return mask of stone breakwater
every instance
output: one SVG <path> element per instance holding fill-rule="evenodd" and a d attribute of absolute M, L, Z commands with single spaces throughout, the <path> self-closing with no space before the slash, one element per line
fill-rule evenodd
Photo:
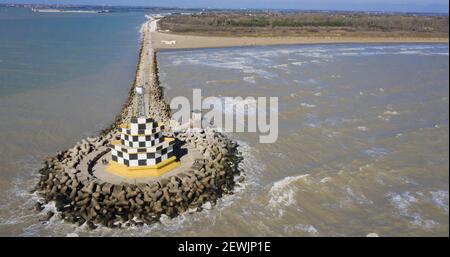
<path fill-rule="evenodd" d="M 99 136 L 84 139 L 72 148 L 45 159 L 43 167 L 39 170 L 40 178 L 35 190 L 40 200 L 35 206 L 36 210 L 43 211 L 43 204 L 54 203 L 57 211 L 57 217 L 80 226 L 84 224 L 91 230 L 100 225 L 111 227 L 117 227 L 157 223 L 162 215 L 173 217 L 185 212 L 201 211 L 203 205 L 208 202 L 214 206 L 217 200 L 225 194 L 232 194 L 238 176 L 240 172 L 238 165 L 242 158 L 237 150 L 237 144 L 225 135 L 209 128 L 199 130 L 181 129 L 170 121 L 170 109 L 164 99 L 163 90 L 159 84 L 156 53 L 151 47 L 150 34 L 148 29 L 150 21 L 143 24 L 142 41 L 135 77 L 128 95 L 128 99 L 110 127 L 102 131 Z M 109 151 L 108 144 L 110 140 L 118 137 L 118 125 L 129 121 L 136 107 L 134 89 L 136 85 L 142 85 L 145 72 L 146 82 L 144 86 L 148 91 L 149 114 L 168 128 L 164 135 L 176 138 L 178 144 L 197 149 L 203 157 L 195 160 L 194 164 L 187 169 L 172 176 L 157 179 L 149 183 L 132 184 L 128 183 L 115 184 L 103 181 L 92 172 L 92 167 Z M 50 219 L 55 213 L 49 211 L 43 221 Z M 239 180 L 244 180 L 242 175 Z"/>

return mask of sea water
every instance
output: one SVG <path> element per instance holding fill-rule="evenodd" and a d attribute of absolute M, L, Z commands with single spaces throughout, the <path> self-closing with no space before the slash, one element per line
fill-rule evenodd
<path fill-rule="evenodd" d="M 0 8 L 0 186 L 0 235 L 32 235 L 57 234 L 58 228 L 50 228 L 45 232 L 32 229 L 40 224 L 35 212 L 28 210 L 37 199 L 28 193 L 37 182 L 38 172 L 43 158 L 73 146 L 76 142 L 88 136 L 96 136 L 101 129 L 108 127 L 120 110 L 127 97 L 128 90 L 133 80 L 140 43 L 140 27 L 145 20 L 145 13 L 78 14 L 74 13 L 36 13 L 24 8 Z"/>
<path fill-rule="evenodd" d="M 372 232 L 385 236 L 448 236 L 449 172 L 449 73 L 448 44 L 321 44 L 317 45 L 252 47 L 162 52 L 158 55 L 160 77 L 168 100 L 177 96 L 192 96 L 192 88 L 202 88 L 202 97 L 251 96 L 274 96 L 279 98 L 279 138 L 274 144 L 261 144 L 256 133 L 233 133 L 229 135 L 240 142 L 240 149 L 246 158 L 242 164 L 246 176 L 245 189 L 235 194 L 235 198 L 204 215 L 184 222 L 174 234 L 192 235 L 313 236 L 364 236 Z M 244 109 L 236 102 L 237 115 L 244 115 Z"/>
<path fill-rule="evenodd" d="M 220 199 L 214 208 L 207 204 L 203 211 L 174 218 L 163 217 L 160 223 L 150 226 L 122 229 L 99 228 L 93 231 L 63 222 L 55 216 L 48 222 L 39 222 L 44 215 L 31 210 L 38 197 L 28 192 L 38 181 L 38 170 L 44 157 L 73 146 L 78 141 L 109 125 L 126 99 L 129 86 L 132 82 L 139 44 L 139 28 L 144 20 L 143 13 L 93 14 L 38 14 L 26 9 L 0 9 L 0 187 L 3 196 L 0 200 L 0 235 L 63 236 L 115 235 L 139 236 L 363 236 L 372 232 L 385 236 L 428 235 L 448 235 L 449 171 L 448 119 L 449 77 L 448 44 L 354 44 L 254 47 L 174 51 L 158 53 L 160 77 L 168 101 L 177 96 L 192 97 L 192 88 L 202 88 L 202 96 L 279 96 L 279 138 L 274 144 L 260 144 L 255 133 L 231 133 L 244 157 L 241 167 L 244 171 L 245 181 L 235 189 L 235 194 Z M 54 210 L 53 206 L 47 205 L 45 210 Z"/>

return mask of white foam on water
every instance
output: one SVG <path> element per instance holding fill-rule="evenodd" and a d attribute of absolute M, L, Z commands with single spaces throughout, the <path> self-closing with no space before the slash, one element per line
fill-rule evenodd
<path fill-rule="evenodd" d="M 280 65 L 276 65 L 272 66 L 273 68 L 278 69 L 284 69 L 282 70 L 288 69 L 288 64 L 278 64 Z"/>
<path fill-rule="evenodd" d="M 341 75 L 337 74 L 334 74 L 330 75 L 330 77 L 336 79 L 337 78 L 341 78 Z"/>
<path fill-rule="evenodd" d="M 405 192 L 400 194 L 398 193 L 390 192 L 385 195 L 387 196 L 389 201 L 398 211 L 401 215 L 407 215 L 409 209 L 412 203 L 416 203 L 418 200 L 409 192 Z"/>
<path fill-rule="evenodd" d="M 348 47 L 344 48 L 339 48 L 340 51 L 362 51 L 367 49 L 367 47 Z"/>
<path fill-rule="evenodd" d="M 313 79 L 303 80 L 295 80 L 294 78 L 293 82 L 298 84 L 311 85 L 320 85 L 321 83 L 317 80 Z M 318 88 L 320 88 L 319 86 Z"/>
<path fill-rule="evenodd" d="M 300 56 L 307 57 L 315 59 L 319 59 L 326 60 L 333 58 L 333 55 L 332 55 L 328 53 L 324 53 L 316 50 L 317 51 L 303 52 L 298 52 L 297 55 Z M 312 60 L 311 63 L 316 62 L 321 62 L 317 60 Z"/>
<path fill-rule="evenodd" d="M 423 52 L 418 51 L 408 50 L 404 50 L 402 51 L 401 51 L 397 54 L 420 54 Z"/>
<path fill-rule="evenodd" d="M 252 67 L 245 67 L 241 69 L 240 69 L 243 73 L 250 74 L 255 74 L 268 79 L 271 78 L 277 77 L 277 75 L 271 72 L 265 70 Z"/>
<path fill-rule="evenodd" d="M 44 208 L 43 211 L 44 212 L 48 212 L 50 211 L 54 213 L 57 213 L 57 209 L 54 201 L 51 201 L 41 206 Z"/>
<path fill-rule="evenodd" d="M 318 120 L 314 122 L 307 123 L 308 126 L 313 127 L 335 127 L 345 123 L 354 123 L 360 121 L 357 119 L 350 119 L 338 117 L 333 117 L 331 118 L 327 118 L 323 120 Z M 333 131 L 332 133 L 337 135 L 338 133 L 339 132 Z"/>
<path fill-rule="evenodd" d="M 0 217 L 0 224 L 12 225 L 19 224 L 24 224 L 32 219 L 36 219 L 36 213 L 32 210 L 31 210 L 39 198 L 36 193 L 29 193 L 38 182 L 37 171 L 40 167 L 41 161 L 37 158 L 33 156 L 28 156 L 21 160 L 16 162 L 15 166 L 20 167 L 21 171 L 17 172 L 15 177 L 12 179 L 10 188 L 5 192 L 1 203 L 0 208 L 9 212 L 8 214 Z"/>
<path fill-rule="evenodd" d="M 345 192 L 347 195 L 347 201 L 356 202 L 354 203 L 361 204 L 373 204 L 373 201 L 369 199 L 363 194 L 361 192 L 355 193 L 351 187 L 349 186 L 345 186 L 344 188 Z"/>
<path fill-rule="evenodd" d="M 432 229 L 438 225 L 439 225 L 439 223 L 433 220 L 427 219 L 423 219 L 420 215 L 419 213 L 413 213 L 412 216 L 414 220 L 412 223 L 417 226 L 421 227 L 428 230 L 431 229 Z"/>
<path fill-rule="evenodd" d="M 398 115 L 398 112 L 397 111 L 393 111 L 390 110 L 386 111 L 382 114 L 387 115 Z"/>
<path fill-rule="evenodd" d="M 372 147 L 368 149 L 363 152 L 373 158 L 378 158 L 387 155 L 388 153 L 387 149 L 383 148 Z"/>
<path fill-rule="evenodd" d="M 241 154 L 243 158 L 239 165 L 239 168 L 244 171 L 245 178 L 244 184 L 241 186 L 242 190 L 247 186 L 256 187 L 261 187 L 259 180 L 262 172 L 266 171 L 266 166 L 260 161 L 255 157 L 255 148 L 251 147 L 247 142 L 240 140 L 234 139 L 238 144 L 238 150 Z M 232 134 L 230 137 L 233 138 Z"/>
<path fill-rule="evenodd" d="M 296 204 L 295 195 L 300 189 L 295 183 L 301 180 L 307 180 L 310 174 L 302 174 L 303 175 L 285 177 L 281 181 L 274 182 L 268 193 L 270 198 L 269 200 L 268 207 L 272 210 L 277 212 L 279 217 L 284 216 L 283 207 L 291 206 Z"/>
<path fill-rule="evenodd" d="M 431 191 L 430 193 L 432 197 L 432 202 L 439 208 L 443 210 L 448 214 L 449 212 L 449 191 L 447 190 L 439 190 L 437 191 Z"/>
<path fill-rule="evenodd" d="M 295 93 L 291 93 L 290 92 L 289 97 L 294 98 L 300 97 Z"/>
<path fill-rule="evenodd" d="M 302 61 L 299 61 L 295 62 L 290 63 L 295 66 L 301 66 L 307 63 L 308 62 Z"/>
<path fill-rule="evenodd" d="M 390 120 L 390 116 L 387 117 L 380 115 L 376 117 L 378 117 L 378 118 L 383 120 L 387 122 L 391 121 Z"/>
<path fill-rule="evenodd" d="M 299 105 L 301 105 L 301 107 L 308 108 L 314 108 L 318 106 L 311 104 L 308 104 L 303 102 Z"/>
<path fill-rule="evenodd" d="M 27 199 L 22 201 L 21 205 L 15 209 L 16 214 L 15 218 L 11 220 L 14 225 L 21 224 L 22 227 L 20 232 L 18 232 L 17 236 L 34 236 L 44 234 L 59 235 L 63 235 L 67 229 L 71 230 L 75 227 L 73 224 L 69 224 L 58 218 L 56 208 L 53 202 L 42 205 L 43 208 L 41 212 L 38 212 L 33 209 L 34 204 L 40 200 L 36 193 L 31 194 L 28 192 L 23 192 L 22 190 L 23 197 L 27 197 Z M 49 220 L 45 221 L 40 221 L 40 219 L 45 218 L 48 212 L 52 211 L 54 214 Z"/>
<path fill-rule="evenodd" d="M 160 229 L 163 229 L 165 232 L 174 233 L 180 229 L 184 224 L 187 220 L 189 214 L 185 213 L 174 218 L 171 218 L 166 215 L 163 214 L 160 219 L 161 226 Z M 205 214 L 210 210 L 204 210 Z M 156 228 L 157 227 L 153 228 L 156 229 Z"/>
<path fill-rule="evenodd" d="M 308 79 L 306 82 L 311 84 L 318 85 L 320 84 L 320 82 L 314 79 Z"/>
<path fill-rule="evenodd" d="M 396 111 L 395 111 L 391 105 L 389 105 L 385 108 L 388 110 L 384 111 L 381 115 L 378 115 L 378 118 L 383 120 L 387 122 L 389 122 L 393 116 L 397 116 L 400 114 Z M 384 93 L 384 88 L 383 91 Z"/>
<path fill-rule="evenodd" d="M 364 51 L 359 53 L 359 55 L 386 55 L 390 54 L 395 55 L 439 55 L 443 52 L 436 52 L 437 49 L 440 49 L 444 47 L 437 46 L 415 45 L 404 45 L 400 46 L 392 45 L 387 46 L 383 46 L 367 47 Z M 448 54 L 448 52 L 444 52 L 444 54 Z"/>
<path fill-rule="evenodd" d="M 354 52 L 344 52 L 339 54 L 341 55 L 339 56 L 358 56 L 361 54 Z"/>
<path fill-rule="evenodd" d="M 365 126 L 358 126 L 356 129 L 360 131 L 366 131 L 369 129 Z"/>
<path fill-rule="evenodd" d="M 331 181 L 331 177 L 325 177 L 321 179 L 320 182 L 321 183 L 326 183 L 330 181 Z"/>
<path fill-rule="evenodd" d="M 189 52 L 181 52 L 177 58 L 169 59 L 171 63 L 171 66 L 176 66 L 199 65 L 209 67 L 235 70 L 247 74 L 252 74 L 261 76 L 265 78 L 274 78 L 278 76 L 277 74 L 266 70 L 271 61 L 270 59 L 263 58 L 264 52 L 262 52 L 259 56 L 257 51 L 254 55 L 247 55 L 250 53 L 242 53 L 242 51 L 238 52 L 236 50 L 226 51 L 220 51 L 220 50 L 213 53 L 204 53 L 196 52 L 193 54 L 186 54 Z"/>
<path fill-rule="evenodd" d="M 199 60 L 193 57 L 191 58 L 186 58 L 175 60 L 172 61 L 172 65 L 175 66 L 192 65 L 199 65 L 203 63 Z"/>
<path fill-rule="evenodd" d="M 410 192 L 397 193 L 393 192 L 390 192 L 385 195 L 390 203 L 394 206 L 395 210 L 395 215 L 409 219 L 410 224 L 420 227 L 427 230 L 431 229 L 438 225 L 438 222 L 428 219 L 424 219 L 419 211 L 413 210 L 415 204 L 417 204 L 422 200 L 420 200 Z M 421 195 L 416 193 L 419 197 Z"/>
<path fill-rule="evenodd" d="M 288 159 L 288 158 L 284 153 L 274 152 L 270 152 L 270 156 L 271 155 L 277 158 L 284 159 Z"/>
<path fill-rule="evenodd" d="M 255 84 L 256 84 L 256 81 L 254 76 L 246 76 L 248 77 L 244 77 L 243 80 L 244 81 L 248 83 Z"/>
<path fill-rule="evenodd" d="M 284 231 L 287 233 L 294 233 L 297 231 L 301 231 L 306 232 L 312 236 L 317 236 L 319 235 L 319 231 L 313 226 L 311 225 L 299 224 L 301 223 L 293 225 L 285 226 L 284 227 Z"/>
<path fill-rule="evenodd" d="M 415 185 L 419 185 L 419 183 L 412 179 L 408 177 L 404 176 L 399 176 L 399 180 L 403 183 L 406 184 Z"/>

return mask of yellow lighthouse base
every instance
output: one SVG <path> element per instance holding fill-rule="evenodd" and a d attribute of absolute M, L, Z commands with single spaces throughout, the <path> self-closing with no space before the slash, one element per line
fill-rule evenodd
<path fill-rule="evenodd" d="M 172 155 L 172 157 L 159 163 L 159 164 L 151 166 L 146 166 L 130 167 L 123 165 L 111 160 L 106 170 L 118 176 L 126 178 L 134 178 L 153 177 L 160 176 L 169 171 L 181 165 L 176 161 L 176 157 Z"/>

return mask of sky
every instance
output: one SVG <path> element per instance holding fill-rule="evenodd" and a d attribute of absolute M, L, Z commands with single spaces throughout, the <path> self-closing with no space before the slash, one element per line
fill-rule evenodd
<path fill-rule="evenodd" d="M 146 6 L 198 8 L 247 8 L 270 9 L 291 9 L 314 10 L 338 10 L 361 11 L 389 11 L 412 12 L 431 12 L 448 13 L 448 0 L 71 0 L 0 0 L 0 3 L 20 3 L 69 4 L 106 5 L 127 5 Z"/>

